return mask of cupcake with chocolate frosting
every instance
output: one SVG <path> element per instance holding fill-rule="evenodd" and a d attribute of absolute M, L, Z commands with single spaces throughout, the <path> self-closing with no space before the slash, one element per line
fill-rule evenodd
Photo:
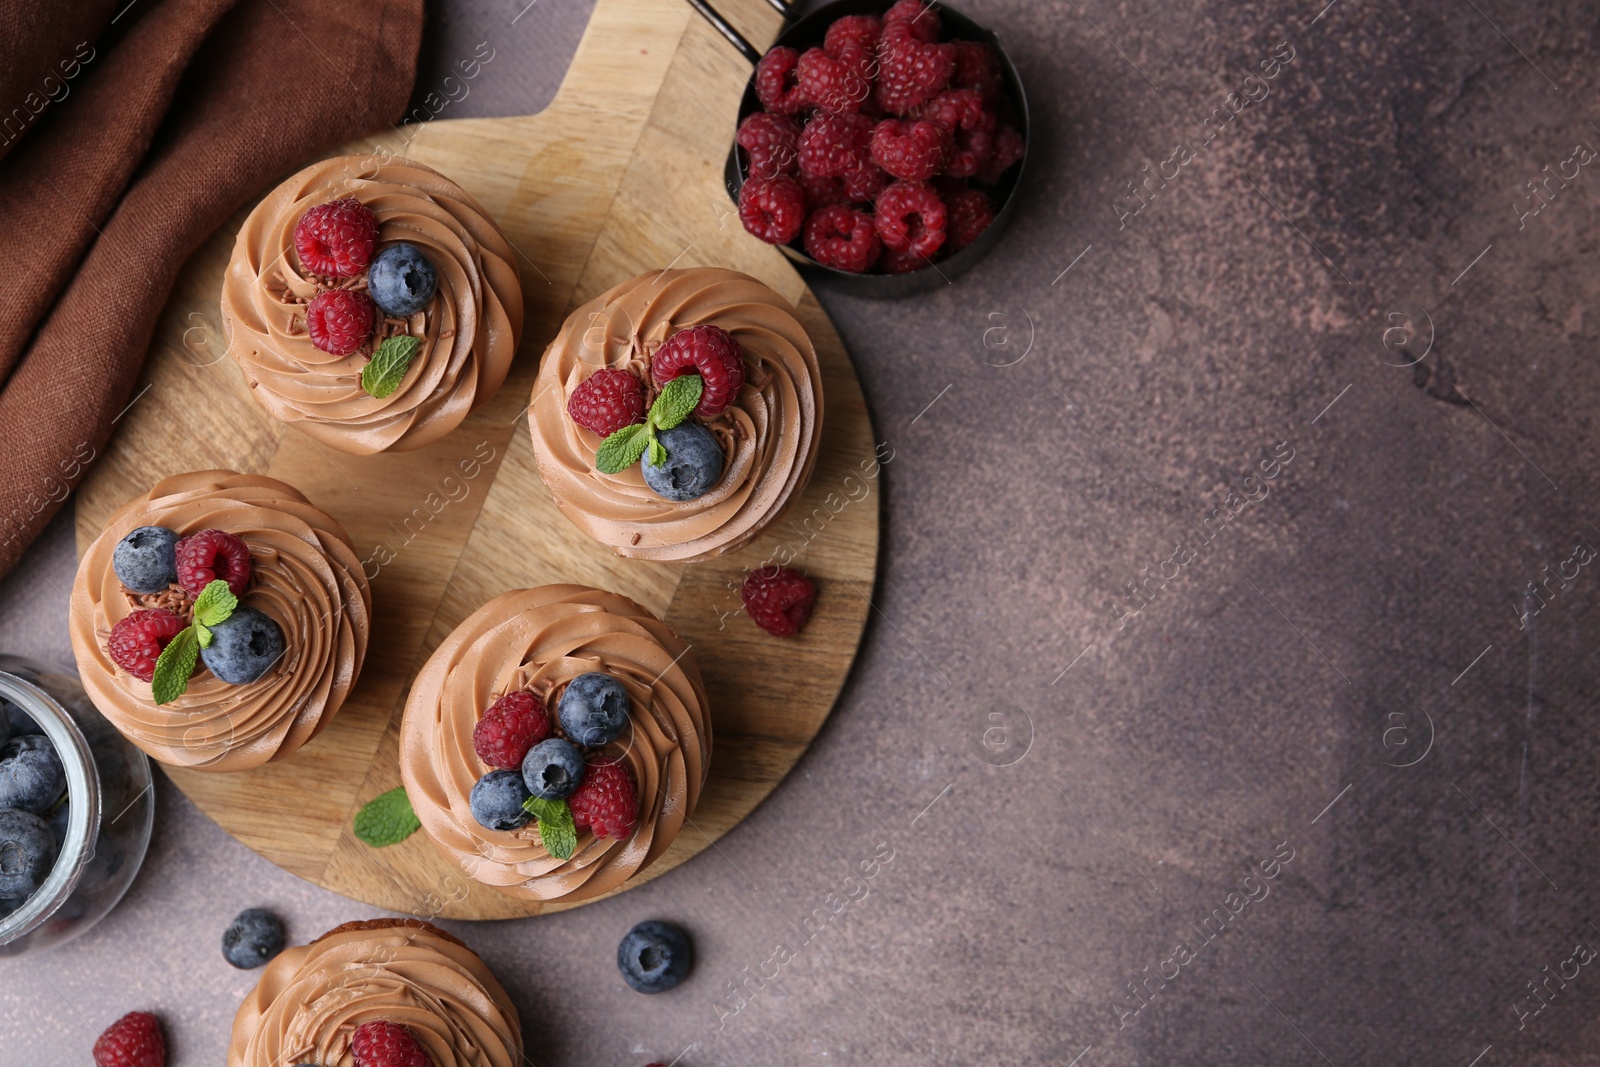
<path fill-rule="evenodd" d="M 566 902 L 589 899 L 617 888 L 658 859 L 696 808 L 709 766 L 711 728 L 705 690 L 691 651 L 669 626 L 627 597 L 577 585 L 552 585 L 501 594 L 464 620 L 429 658 L 412 685 L 401 728 L 400 761 L 405 790 L 425 831 L 439 849 L 474 879 L 521 899 Z"/>
<path fill-rule="evenodd" d="M 255 206 L 239 232 L 223 284 L 222 317 L 230 352 L 240 365 L 256 399 L 271 415 L 295 426 L 319 442 L 357 455 L 422 447 L 446 435 L 493 395 L 505 380 L 523 324 L 523 302 L 515 251 L 483 207 L 454 182 L 424 165 L 396 157 L 342 156 L 315 163 L 287 180 Z"/>
<path fill-rule="evenodd" d="M 320 1067 L 355 1067 L 357 1045 L 386 1030 L 390 1040 L 416 1046 L 434 1067 L 520 1067 L 525 1061 L 519 1020 L 513 1002 L 480 958 L 461 941 L 420 919 L 393 919 L 346 923 L 305 946 L 287 948 L 267 964 L 255 989 L 247 996 L 236 1014 L 228 1054 L 228 1067 L 284 1067 L 309 1063 Z"/>
<path fill-rule="evenodd" d="M 529 418 L 538 469 L 564 514 L 588 534 L 627 557 L 681 561 L 710 559 L 746 545 L 797 500 L 807 484 L 817 456 L 823 409 L 820 369 L 812 343 L 787 302 L 755 278 L 723 268 L 658 270 L 624 282 L 573 312 L 545 353 L 536 379 Z"/>
<path fill-rule="evenodd" d="M 370 590 L 359 559 L 345 530 L 291 486 L 264 476 L 215 469 L 169 477 L 118 510 L 79 561 L 70 600 L 69 633 L 84 688 L 104 716 L 148 756 L 170 765 L 217 771 L 245 770 L 287 756 L 315 737 L 339 710 L 362 669 L 371 621 Z"/>

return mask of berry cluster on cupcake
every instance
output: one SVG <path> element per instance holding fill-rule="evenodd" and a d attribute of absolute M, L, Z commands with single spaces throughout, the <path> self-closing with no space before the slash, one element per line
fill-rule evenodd
<path fill-rule="evenodd" d="M 536 818 L 541 842 L 556 859 L 570 859 L 576 846 L 576 831 L 588 830 L 597 837 L 622 839 L 633 832 L 638 818 L 637 785 L 627 764 L 604 751 L 629 731 L 631 698 L 620 682 L 603 672 L 586 672 L 561 685 L 554 722 L 539 694 L 525 688 L 507 693 L 490 706 L 473 730 L 473 749 L 488 770 L 473 786 L 469 799 L 472 815 L 484 829 L 507 832 L 520 830 Z"/>
<path fill-rule="evenodd" d="M 702 497 L 718 483 L 726 466 L 723 448 L 710 426 L 735 400 L 745 381 L 744 355 L 737 341 L 720 326 L 705 324 L 674 332 L 649 358 L 640 375 L 630 367 L 597 369 L 574 390 L 566 407 L 571 420 L 604 438 L 595 456 L 596 469 L 603 474 L 617 474 L 638 462 L 646 485 L 663 499 L 681 504 Z"/>
<path fill-rule="evenodd" d="M 133 677 L 151 684 L 156 704 L 171 703 L 187 689 L 189 679 L 201 664 L 222 683 L 244 686 L 260 678 L 285 655 L 286 641 L 281 626 L 263 611 L 240 602 L 252 583 L 252 566 L 249 548 L 241 538 L 224 530 L 206 529 L 185 537 L 166 527 L 142 525 L 116 544 L 112 559 L 114 571 L 133 610 L 112 625 L 105 648 L 113 663 Z"/>
<path fill-rule="evenodd" d="M 747 175 L 739 196 L 740 218 L 748 232 L 771 244 L 796 244 L 819 264 L 850 272 L 904 273 L 920 269 L 973 243 L 996 218 L 991 191 L 1023 157 L 1025 147 L 1005 85 L 1001 57 L 989 43 L 962 40 L 941 41 L 940 15 L 921 0 L 899 0 L 883 16 L 847 15 L 830 24 L 822 45 L 802 53 L 787 47 L 773 47 L 758 63 L 754 82 L 763 110 L 745 117 L 735 138 L 746 155 Z"/>

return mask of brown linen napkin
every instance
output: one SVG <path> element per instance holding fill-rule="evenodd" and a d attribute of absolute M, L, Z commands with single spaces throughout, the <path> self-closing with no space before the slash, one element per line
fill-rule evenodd
<path fill-rule="evenodd" d="M 58 0 L 8 0 L 0 6 L 0 93 L 0 120 L 0 259 L 8 273 L 0 314 L 0 576 L 7 571 L 57 510 L 91 458 L 102 453 L 119 413 L 128 402 L 158 315 L 186 257 L 240 205 L 316 153 L 399 119 L 410 95 L 422 27 L 422 0 L 123 0 L 62 3 Z"/>

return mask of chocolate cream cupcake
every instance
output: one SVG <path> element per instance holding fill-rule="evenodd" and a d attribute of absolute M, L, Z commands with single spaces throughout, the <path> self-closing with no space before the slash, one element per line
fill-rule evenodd
<path fill-rule="evenodd" d="M 820 369 L 812 343 L 787 302 L 755 278 L 723 268 L 654 271 L 622 283 L 572 313 L 544 355 L 535 384 L 529 418 L 538 469 L 564 514 L 588 534 L 627 557 L 681 561 L 711 559 L 749 543 L 803 493 L 816 459 L 823 411 Z"/>
<path fill-rule="evenodd" d="M 568 902 L 588 899 L 617 888 L 658 859 L 696 808 L 710 760 L 711 726 L 704 686 L 690 650 L 671 628 L 627 597 L 576 585 L 552 585 L 501 594 L 463 621 L 429 658 L 411 687 L 401 729 L 400 756 L 404 786 L 423 828 L 438 848 L 472 878 L 521 899 Z"/>
<path fill-rule="evenodd" d="M 345 923 L 305 946 L 287 948 L 267 964 L 255 989 L 248 995 L 235 1015 L 227 1067 L 285 1067 L 309 1063 L 320 1067 L 355 1067 L 357 1047 L 378 1037 L 420 1048 L 434 1067 L 520 1067 L 524 1062 L 520 1025 L 514 1004 L 482 960 L 459 940 L 420 919 L 393 919 Z"/>
<path fill-rule="evenodd" d="M 283 183 L 254 208 L 238 234 L 223 286 L 221 309 L 227 342 L 256 399 L 271 414 L 325 444 L 357 455 L 422 447 L 448 434 L 499 390 L 515 353 L 523 322 L 523 301 L 514 249 L 481 205 L 452 181 L 426 166 L 403 159 L 366 155 L 337 157 L 312 164 Z"/>
<path fill-rule="evenodd" d="M 287 756 L 315 737 L 339 710 L 362 668 L 371 620 L 370 590 L 359 559 L 344 529 L 291 486 L 264 476 L 214 470 L 169 477 L 116 512 L 79 562 L 70 600 L 70 636 L 83 686 L 101 713 L 142 751 L 165 764 L 212 771 L 241 771 Z"/>

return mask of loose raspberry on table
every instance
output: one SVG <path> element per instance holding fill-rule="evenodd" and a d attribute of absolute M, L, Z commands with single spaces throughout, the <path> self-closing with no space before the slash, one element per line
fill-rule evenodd
<path fill-rule="evenodd" d="M 805 192 L 795 179 L 785 175 L 770 178 L 750 177 L 741 188 L 739 196 L 739 214 L 746 231 L 768 243 L 780 245 L 790 243 L 801 231 L 805 213 Z"/>
<path fill-rule="evenodd" d="M 899 0 L 883 15 L 883 26 L 886 31 L 891 25 L 900 24 L 914 35 L 916 39 L 926 43 L 937 41 L 942 28 L 941 21 L 937 13 L 920 0 Z"/>
<path fill-rule="evenodd" d="M 156 662 L 164 648 L 187 624 L 183 618 L 164 607 L 135 611 L 121 619 L 113 627 L 108 638 L 107 651 L 114 663 L 134 677 L 146 682 L 152 681 Z"/>
<path fill-rule="evenodd" d="M 618 759 L 600 759 L 587 763 L 583 781 L 567 802 L 577 829 L 589 829 L 598 837 L 623 838 L 632 833 L 636 825 L 638 809 L 637 790 L 631 770 Z"/>
<path fill-rule="evenodd" d="M 846 189 L 843 179 L 836 177 L 808 177 L 802 176 L 800 180 L 805 193 L 807 210 L 813 212 L 824 207 L 852 203 L 851 198 Z"/>
<path fill-rule="evenodd" d="M 808 255 L 820 264 L 842 270 L 859 273 L 868 270 L 876 261 L 881 251 L 881 242 L 876 232 L 872 216 L 844 205 L 835 205 L 817 210 L 807 220 L 803 237 L 803 245 Z"/>
<path fill-rule="evenodd" d="M 192 596 L 198 596 L 212 580 L 225 580 L 234 596 L 242 596 L 249 584 L 252 571 L 249 550 L 244 541 L 231 533 L 215 529 L 207 529 L 179 540 L 175 548 L 175 559 L 179 584 Z"/>
<path fill-rule="evenodd" d="M 356 1029 L 350 1046 L 356 1067 L 432 1067 L 432 1059 L 408 1027 L 385 1020 L 362 1023 Z"/>
<path fill-rule="evenodd" d="M 1025 142 L 1020 132 L 1010 125 L 1002 125 L 995 135 L 993 152 L 989 161 L 977 176 L 978 180 L 986 184 L 993 185 L 999 182 L 1007 170 L 1022 159 L 1025 153 Z"/>
<path fill-rule="evenodd" d="M 700 418 L 709 418 L 722 412 L 734 401 L 745 380 L 743 353 L 738 343 L 726 330 L 714 325 L 706 324 L 675 332 L 657 351 L 651 359 L 651 376 L 659 388 L 685 372 L 697 372 L 702 380 L 702 394 L 693 413 Z"/>
<path fill-rule="evenodd" d="M 373 211 L 352 196 L 312 207 L 303 214 L 295 226 L 294 239 L 296 251 L 302 266 L 312 274 L 340 278 L 356 276 L 366 269 L 374 252 L 379 227 Z"/>
<path fill-rule="evenodd" d="M 817 593 L 814 583 L 798 571 L 785 567 L 768 566 L 750 572 L 741 586 L 741 599 L 746 611 L 758 626 L 777 637 L 793 636 L 804 626 L 810 617 Z"/>
<path fill-rule="evenodd" d="M 968 88 L 977 90 L 986 104 L 993 106 L 1002 99 L 1004 92 L 1004 83 L 1000 56 L 993 47 L 985 43 L 961 40 L 949 42 L 954 53 L 954 67 L 951 83 L 953 88 Z"/>
<path fill-rule="evenodd" d="M 835 20 L 826 31 L 823 48 L 827 55 L 839 59 L 847 48 L 855 48 L 871 56 L 877 47 L 883 23 L 879 18 L 869 15 L 849 15 Z"/>
<path fill-rule="evenodd" d="M 947 217 L 946 207 L 934 187 L 925 182 L 895 182 L 886 188 L 878 198 L 875 207 L 878 234 L 887 247 L 898 251 L 908 248 L 930 260 L 944 242 Z"/>
<path fill-rule="evenodd" d="M 907 180 L 926 180 L 942 171 L 950 142 L 950 134 L 946 128 L 933 121 L 887 118 L 878 123 L 872 134 L 870 148 L 873 161 L 891 176 Z"/>
<path fill-rule="evenodd" d="M 319 349 L 334 355 L 347 355 L 360 349 L 370 337 L 375 319 L 375 305 L 365 291 L 340 289 L 321 292 L 311 299 L 306 308 L 307 330 L 313 345 Z"/>
<path fill-rule="evenodd" d="M 946 197 L 947 217 L 947 232 L 946 247 L 948 251 L 955 252 L 971 245 L 994 220 L 995 214 L 990 198 L 979 189 L 964 189 L 956 192 Z"/>
<path fill-rule="evenodd" d="M 878 262 L 879 269 L 886 274 L 904 274 L 927 268 L 931 261 L 909 248 L 898 250 L 885 247 Z"/>
<path fill-rule="evenodd" d="M 131 1012 L 120 1018 L 104 1031 L 93 1047 L 92 1054 L 96 1067 L 164 1067 L 166 1060 L 166 1047 L 159 1023 L 155 1016 L 147 1012 Z"/>
<path fill-rule="evenodd" d="M 812 102 L 805 98 L 799 87 L 796 69 L 800 58 L 799 52 L 790 47 L 775 47 L 767 52 L 756 65 L 755 82 L 759 100 L 766 110 L 781 115 L 794 115 L 813 106 Z"/>
<path fill-rule="evenodd" d="M 872 94 L 872 54 L 857 47 L 844 47 L 836 58 L 820 48 L 813 47 L 801 55 L 797 68 L 799 89 L 807 99 L 823 110 L 838 113 L 857 113 Z"/>
<path fill-rule="evenodd" d="M 541 699 L 534 692 L 518 690 L 502 695 L 483 714 L 473 730 L 473 747 L 480 760 L 490 767 L 511 769 L 520 768 L 529 750 L 535 745 L 551 736 L 552 726 L 550 717 Z"/>
<path fill-rule="evenodd" d="M 875 96 L 877 104 L 891 114 L 906 115 L 915 107 L 930 100 L 948 85 L 954 69 L 954 55 L 950 45 L 924 42 L 914 35 L 908 22 L 886 22 L 879 48 L 879 64 Z"/>
<path fill-rule="evenodd" d="M 767 112 L 755 112 L 746 117 L 737 130 L 736 141 L 749 154 L 750 162 L 748 173 L 752 176 L 771 178 L 781 174 L 794 175 L 799 174 L 798 159 L 799 127 L 789 118 Z"/>
<path fill-rule="evenodd" d="M 567 404 L 568 415 L 579 425 L 603 437 L 607 436 L 627 426 L 643 421 L 646 409 L 643 386 L 637 377 L 625 370 L 613 368 L 603 368 L 594 372 L 574 390 Z"/>

